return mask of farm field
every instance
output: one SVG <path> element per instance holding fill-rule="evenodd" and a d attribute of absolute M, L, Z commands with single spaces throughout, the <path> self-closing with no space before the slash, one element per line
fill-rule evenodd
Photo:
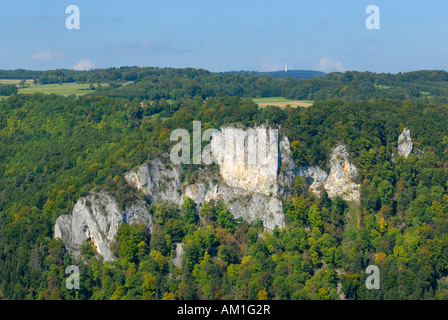
<path fill-rule="evenodd" d="M 34 93 L 55 94 L 67 96 L 68 95 L 82 95 L 93 92 L 90 88 L 90 84 L 86 83 L 85 84 L 75 83 L 50 84 L 38 85 L 33 85 L 33 80 L 27 80 L 26 83 L 28 86 L 23 88 L 19 88 L 19 93 Z M 0 84 L 14 84 L 19 85 L 20 80 L 16 79 L 1 79 Z M 101 86 L 108 86 L 108 83 L 102 83 Z M 95 88 L 97 85 L 95 83 Z"/>
<path fill-rule="evenodd" d="M 269 105 L 276 106 L 277 106 L 281 108 L 286 108 L 288 105 L 294 108 L 297 107 L 308 107 L 313 105 L 313 101 L 305 100 L 294 100 L 288 99 L 281 97 L 268 97 L 264 98 L 257 98 L 251 99 L 256 103 L 257 103 L 259 107 L 265 107 Z"/>

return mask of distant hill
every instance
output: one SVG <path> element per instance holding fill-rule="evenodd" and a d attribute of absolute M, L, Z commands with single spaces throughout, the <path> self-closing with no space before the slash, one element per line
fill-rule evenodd
<path fill-rule="evenodd" d="M 70 83 L 85 84 L 109 84 L 88 94 L 94 96 L 118 97 L 127 99 L 168 100 L 196 97 L 200 98 L 230 96 L 254 98 L 275 97 L 281 97 L 293 100 L 326 100 L 334 98 L 338 98 L 349 101 L 355 101 L 377 99 L 417 100 L 423 102 L 448 102 L 448 72 L 441 70 L 423 70 L 396 74 L 351 71 L 327 73 L 307 70 L 278 71 L 272 72 L 238 71 L 217 73 L 202 69 L 184 68 L 122 67 L 118 68 L 98 69 L 86 71 L 78 71 L 61 69 L 45 71 L 13 70 L 0 70 L 0 79 L 32 79 L 37 85 Z"/>
<path fill-rule="evenodd" d="M 156 69 L 150 70 L 138 69 L 130 73 L 135 73 L 136 79 L 133 83 L 125 86 L 111 86 L 94 91 L 89 95 L 129 98 L 136 98 L 150 100 L 189 98 L 196 96 L 200 98 L 230 96 L 254 98 L 275 97 L 281 97 L 293 100 L 325 100 L 337 98 L 349 101 L 355 101 L 377 99 L 417 100 L 423 102 L 448 102 L 448 72 L 441 70 L 424 70 L 406 73 L 393 74 L 350 71 L 329 73 L 322 76 L 315 76 L 309 79 L 278 76 L 289 74 L 298 76 L 301 71 L 262 73 L 244 71 L 234 72 L 214 73 L 206 70 L 186 68 L 188 69 Z M 97 70 L 95 74 L 87 75 L 91 78 L 100 74 Z M 124 70 L 125 74 L 129 74 L 129 70 Z"/>
<path fill-rule="evenodd" d="M 320 76 L 324 76 L 327 74 L 321 71 L 307 70 L 288 70 L 287 72 L 283 71 L 262 72 L 252 71 L 239 71 L 223 72 L 219 74 L 234 73 L 249 76 L 269 77 L 282 78 L 306 79 L 310 79 L 314 77 Z"/>

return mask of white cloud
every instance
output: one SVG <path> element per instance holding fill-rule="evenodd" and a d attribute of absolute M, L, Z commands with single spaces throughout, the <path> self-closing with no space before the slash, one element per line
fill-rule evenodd
<path fill-rule="evenodd" d="M 38 51 L 34 53 L 30 54 L 30 56 L 29 56 L 31 59 L 43 62 L 48 62 L 53 61 L 59 58 L 63 55 L 61 52 L 49 50 L 41 50 L 43 51 Z"/>
<path fill-rule="evenodd" d="M 342 64 L 343 63 L 332 58 L 327 57 L 320 59 L 318 69 L 321 71 L 327 72 L 338 71 L 342 71 L 345 69 Z"/>
<path fill-rule="evenodd" d="M 85 59 L 80 61 L 72 67 L 73 70 L 82 71 L 86 70 L 93 69 L 94 65 L 90 60 L 91 59 Z"/>

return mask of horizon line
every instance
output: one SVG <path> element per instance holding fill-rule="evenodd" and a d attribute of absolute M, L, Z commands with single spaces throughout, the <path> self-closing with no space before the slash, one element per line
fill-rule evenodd
<path fill-rule="evenodd" d="M 188 69 L 203 70 L 207 71 L 211 73 L 219 74 L 228 73 L 258 73 L 262 74 L 275 73 L 284 73 L 286 74 L 299 71 L 304 72 L 313 72 L 325 74 L 336 73 L 357 72 L 362 73 L 385 74 L 402 74 L 416 72 L 427 71 L 448 72 L 448 70 L 444 69 L 417 69 L 409 71 L 389 72 L 379 72 L 367 70 L 362 71 L 353 69 L 352 71 L 348 69 L 343 71 L 331 71 L 327 72 L 315 69 L 293 69 L 286 71 L 283 69 L 267 71 L 248 70 L 244 70 L 212 71 L 208 69 L 200 67 L 171 67 L 167 66 L 163 67 L 151 66 L 128 66 L 122 65 L 124 66 L 114 67 L 116 66 L 93 68 L 85 70 L 76 70 L 72 68 L 39 69 L 26 69 L 22 68 L 6 69 L 0 69 L 0 71 L 17 71 L 19 70 L 35 72 L 43 72 L 61 70 L 77 72 L 90 72 L 100 70 L 115 69 L 136 68 L 140 68 L 167 69 L 172 69 L 177 70 Z"/>

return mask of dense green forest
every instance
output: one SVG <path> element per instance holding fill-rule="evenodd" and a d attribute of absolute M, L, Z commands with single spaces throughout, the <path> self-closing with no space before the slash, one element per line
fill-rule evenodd
<path fill-rule="evenodd" d="M 74 82 L 85 83 L 110 83 L 109 87 L 104 87 L 91 94 L 98 96 L 105 96 L 129 99 L 140 99 L 159 100 L 163 98 L 167 100 L 183 98 L 226 96 L 248 97 L 252 98 L 281 96 L 287 98 L 297 100 L 325 100 L 336 98 L 351 101 L 367 100 L 383 98 L 403 100 L 418 100 L 424 102 L 448 102 L 448 72 L 444 71 L 428 70 L 394 74 L 350 71 L 325 74 L 302 71 L 261 73 L 257 72 L 237 72 L 215 73 L 201 69 L 183 68 L 185 69 L 123 67 L 119 68 L 100 69 L 87 71 L 61 70 L 39 71 L 15 70 L 0 70 L 0 79 L 35 79 L 36 83 L 41 84 Z M 133 81 L 131 85 L 122 85 Z"/>
<path fill-rule="evenodd" d="M 74 81 L 116 82 L 116 87 L 97 89 L 93 94 L 81 97 L 34 94 L 13 94 L 0 101 L 0 299 L 338 299 L 342 293 L 346 299 L 448 299 L 448 287 L 448 114 L 448 73 L 441 71 L 424 71 L 396 75 L 350 72 L 330 74 L 310 79 L 288 79 L 237 74 L 214 74 L 204 70 L 187 69 L 123 68 L 90 71 L 75 75 L 65 71 L 60 72 Z M 169 139 L 170 131 L 179 127 L 191 130 L 192 120 L 201 120 L 203 129 L 237 123 L 252 126 L 264 123 L 279 125 L 293 143 L 293 155 L 298 165 L 317 164 L 325 168 L 332 147 L 339 142 L 345 143 L 358 170 L 361 187 L 361 205 L 349 203 L 340 198 L 330 199 L 325 193 L 319 198 L 310 191 L 304 179 L 296 178 L 292 196 L 284 201 L 287 226 L 268 233 L 259 222 L 251 224 L 232 217 L 222 203 L 207 202 L 199 208 L 189 198 L 180 209 L 165 203 L 157 205 L 146 203 L 158 221 L 151 233 L 142 225 L 121 224 L 114 248 L 117 261 L 106 262 L 97 254 L 92 243 L 86 242 L 82 250 L 84 259 L 78 263 L 66 251 L 62 241 L 53 237 L 53 227 L 57 217 L 70 212 L 78 199 L 96 189 L 105 189 L 121 203 L 143 197 L 125 182 L 123 174 L 134 167 L 169 150 L 174 145 Z M 297 99 L 318 100 L 309 108 L 259 108 L 249 97 L 282 96 Z M 423 153 L 390 160 L 403 127 L 411 129 L 414 144 Z M 372 264 L 380 266 L 382 284 L 380 290 L 367 290 L 365 268 Z M 81 268 L 80 290 L 67 290 L 65 268 L 76 263 Z M 172 260 L 179 242 L 185 243 L 182 268 L 175 267 Z M 124 81 L 135 81 L 130 85 L 120 87 L 119 74 Z M 194 175 L 196 168 L 188 167 L 188 174 Z"/>
<path fill-rule="evenodd" d="M 177 99 L 182 97 L 191 98 L 198 96 L 204 99 L 211 96 L 264 97 L 272 97 L 279 96 L 296 100 L 325 100 L 336 98 L 351 101 L 367 100 L 383 98 L 403 100 L 418 100 L 424 102 L 448 102 L 448 73 L 444 71 L 422 71 L 399 74 L 378 74 L 367 72 L 348 71 L 343 73 L 330 73 L 324 76 L 319 76 L 308 79 L 301 79 L 277 77 L 264 77 L 242 73 L 230 73 L 216 74 L 204 70 L 186 69 L 162 69 L 156 71 L 151 75 L 136 79 L 132 85 L 125 86 L 115 85 L 97 91 L 91 95 L 128 98 L 151 99 Z"/>
<path fill-rule="evenodd" d="M 12 70 L 0 70 L 0 79 L 34 79 L 40 84 L 46 84 L 63 82 L 66 83 L 71 82 L 90 83 L 115 82 L 132 81 L 156 74 L 158 74 L 164 70 L 182 76 L 189 76 L 189 70 L 191 75 L 192 69 L 188 68 L 186 70 L 167 68 L 162 69 L 147 67 L 142 68 L 136 67 L 122 67 L 118 68 L 98 69 L 95 70 L 82 71 L 63 69 L 50 70 L 46 71 L 37 71 L 20 69 Z M 318 71 L 298 70 L 291 70 L 287 73 L 281 71 L 269 72 L 257 72 L 237 71 L 221 73 L 222 74 L 239 74 L 247 76 L 272 77 L 302 79 L 309 79 L 318 76 L 323 76 L 326 74 Z"/>
<path fill-rule="evenodd" d="M 4 85 L 0 85 L 0 96 L 10 96 L 10 95 L 18 93 L 18 89 L 16 85 L 12 84 L 6 84 Z"/>

